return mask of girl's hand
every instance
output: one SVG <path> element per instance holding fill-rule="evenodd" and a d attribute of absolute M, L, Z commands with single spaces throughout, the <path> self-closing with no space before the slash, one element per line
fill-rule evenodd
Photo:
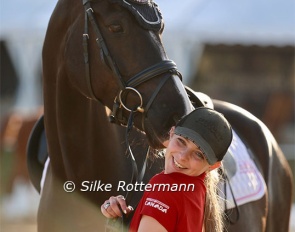
<path fill-rule="evenodd" d="M 127 207 L 125 199 L 122 195 L 120 195 L 115 197 L 113 196 L 108 199 L 110 200 L 106 200 L 102 206 L 101 204 L 101 211 L 104 216 L 108 218 L 113 218 L 122 217 L 122 210 L 124 214 L 127 214 L 134 210 L 133 209 L 131 206 L 129 206 Z"/>

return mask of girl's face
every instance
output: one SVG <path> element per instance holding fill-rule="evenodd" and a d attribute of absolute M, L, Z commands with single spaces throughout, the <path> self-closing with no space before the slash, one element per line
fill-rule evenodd
<path fill-rule="evenodd" d="M 171 173 L 176 172 L 182 173 L 191 176 L 198 176 L 203 173 L 210 170 L 210 166 L 205 157 L 202 151 L 191 141 L 183 137 L 174 134 L 174 128 L 172 128 L 170 132 L 170 140 L 168 144 L 167 142 L 167 147 L 165 155 L 165 169 L 164 173 L 167 174 Z"/>

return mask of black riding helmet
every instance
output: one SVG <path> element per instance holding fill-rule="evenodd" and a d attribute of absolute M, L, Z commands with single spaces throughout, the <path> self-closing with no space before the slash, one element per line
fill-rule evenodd
<path fill-rule="evenodd" d="M 232 130 L 231 126 L 226 119 L 224 115 L 212 109 L 204 107 L 199 107 L 201 108 L 197 108 L 189 114 L 184 117 L 177 123 L 175 128 L 174 133 L 188 139 L 197 145 L 201 149 L 205 156 L 209 164 L 212 165 L 218 161 L 221 161 L 226 153 L 231 143 L 232 139 Z"/>

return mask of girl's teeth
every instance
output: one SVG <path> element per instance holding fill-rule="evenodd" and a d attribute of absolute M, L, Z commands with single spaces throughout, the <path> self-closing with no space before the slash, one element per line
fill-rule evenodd
<path fill-rule="evenodd" d="M 175 165 L 179 168 L 184 169 L 183 165 L 182 167 L 174 158 L 174 161 Z"/>

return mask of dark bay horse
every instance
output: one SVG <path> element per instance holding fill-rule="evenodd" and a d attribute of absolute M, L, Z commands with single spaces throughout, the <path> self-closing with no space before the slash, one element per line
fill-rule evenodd
<path fill-rule="evenodd" d="M 148 1 L 104 0 L 59 0 L 50 20 L 43 48 L 44 102 L 44 120 L 50 160 L 42 192 L 38 214 L 38 231 L 104 231 L 105 220 L 100 217 L 100 206 L 110 195 L 127 194 L 116 190 L 119 180 L 129 183 L 132 178 L 132 163 L 127 152 L 126 129 L 118 125 L 125 125 L 134 110 L 134 126 L 146 134 L 133 130 L 130 139 L 139 167 L 143 166 L 147 143 L 155 148 L 161 148 L 171 126 L 181 117 L 190 111 L 190 103 L 179 77 L 175 64 L 167 58 L 161 40 L 163 25 L 161 14 L 154 3 Z M 252 151 L 267 184 L 268 192 L 262 199 L 239 207 L 240 211 L 240 218 L 237 223 L 228 227 L 228 231 L 287 231 L 290 211 L 291 193 L 291 175 L 287 164 L 276 142 L 267 128 L 255 117 L 242 109 L 225 102 L 214 101 L 215 109 L 223 113 L 229 120 L 238 134 Z M 156 163 L 149 161 L 144 181 L 161 170 L 162 164 L 157 159 Z M 77 190 L 67 193 L 64 189 L 66 181 L 72 181 L 70 188 L 74 183 Z M 134 205 L 140 198 L 140 192 L 135 192 L 130 203 Z M 99 181 L 100 189 L 92 188 Z M 84 180 L 88 184 L 85 192 Z M 109 183 L 113 188 L 106 188 Z M 110 123 L 110 114 L 112 121 L 117 123 Z"/>
<path fill-rule="evenodd" d="M 163 26 L 162 16 L 155 3 L 147 1 L 97 0 L 59 0 L 49 22 L 43 49 L 44 107 L 44 121 L 50 160 L 41 196 L 38 214 L 38 231 L 104 231 L 104 223 L 100 219 L 100 205 L 112 195 L 127 194 L 121 189 L 117 191 L 119 181 L 130 182 L 133 170 L 125 141 L 126 129 L 118 125 L 126 125 L 131 112 L 134 117 L 134 125 L 137 129 L 145 132 L 146 136 L 133 130 L 130 137 L 139 167 L 143 165 L 146 147 L 137 143 L 148 144 L 156 148 L 162 147 L 162 143 L 168 136 L 168 132 L 173 124 L 192 109 L 175 64 L 168 59 L 161 41 Z M 144 181 L 160 171 L 160 167 L 149 163 Z M 68 194 L 64 189 L 66 180 L 75 184 L 76 191 Z M 141 193 L 135 192 L 132 201 L 138 201 Z M 110 109 L 112 115 L 111 120 L 117 124 L 110 123 Z M 92 189 L 98 183 L 99 189 Z"/>

